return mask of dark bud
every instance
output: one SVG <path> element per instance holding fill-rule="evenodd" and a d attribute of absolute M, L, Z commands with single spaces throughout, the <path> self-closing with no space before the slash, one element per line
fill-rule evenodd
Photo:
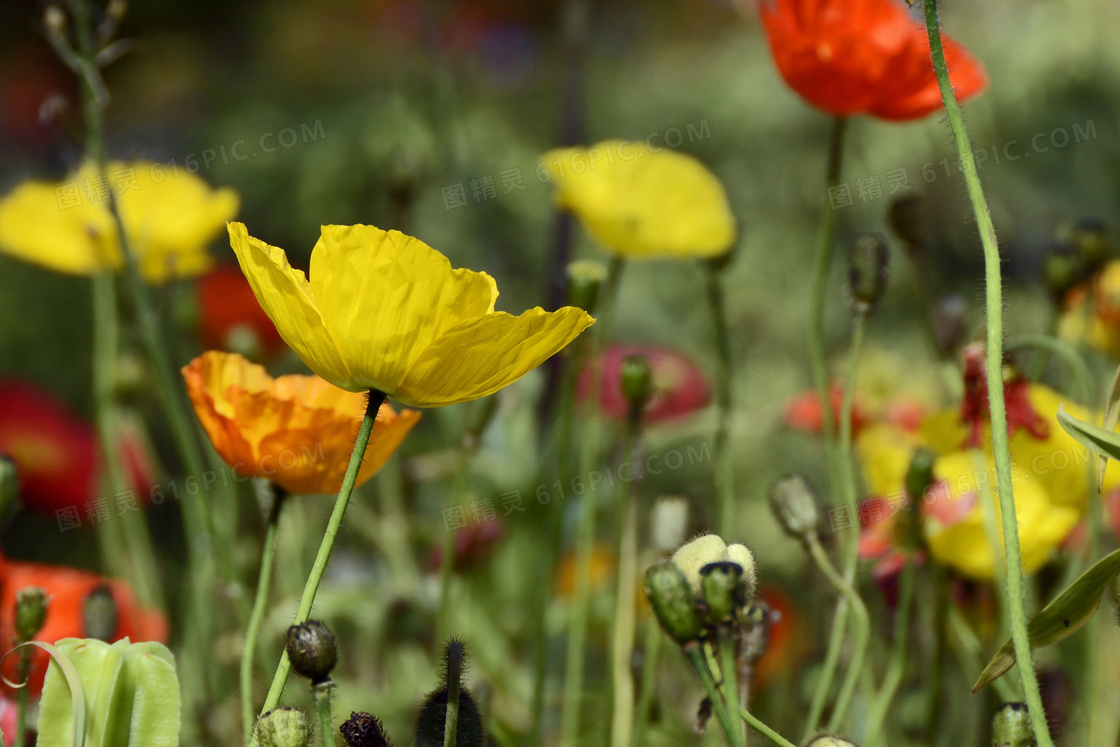
<path fill-rule="evenodd" d="M 623 360 L 620 373 L 621 389 L 629 404 L 632 411 L 636 410 L 640 412 L 652 394 L 652 374 L 648 358 L 643 355 L 629 355 Z"/>
<path fill-rule="evenodd" d="M 769 497 L 772 510 L 786 533 L 799 540 L 805 540 L 812 534 L 816 533 L 820 522 L 820 515 L 815 494 L 810 484 L 800 475 L 793 474 L 780 477 L 771 487 Z"/>
<path fill-rule="evenodd" d="M 852 246 L 849 272 L 850 290 L 856 312 L 860 314 L 866 314 L 872 311 L 885 291 L 889 259 L 889 250 L 885 237 L 877 233 L 865 233 L 857 236 Z"/>
<path fill-rule="evenodd" d="M 416 729 L 415 747 L 443 747 L 447 715 L 448 689 L 444 687 L 430 694 L 422 706 Z M 462 689 L 459 694 L 459 709 L 455 743 L 457 747 L 481 747 L 486 744 L 480 710 L 468 690 Z"/>
<path fill-rule="evenodd" d="M 607 275 L 607 268 L 599 262 L 580 260 L 569 263 L 567 267 L 568 293 L 568 301 L 570 305 L 580 308 L 590 314 L 594 314 L 599 298 L 600 289 Z"/>
<path fill-rule="evenodd" d="M 1023 703 L 1006 703 L 997 710 L 992 721 L 992 745 L 1000 747 L 1032 747 L 1036 744 L 1027 706 Z"/>
<path fill-rule="evenodd" d="M 747 603 L 747 592 L 743 577 L 744 569 L 737 563 L 729 561 L 718 561 L 701 567 L 701 589 L 707 609 L 706 617 L 709 623 L 719 625 L 731 623 L 738 615 L 739 610 Z"/>
<path fill-rule="evenodd" d="M 1112 254 L 1107 227 L 1103 222 L 1092 219 L 1082 219 L 1073 231 L 1070 241 L 1078 253 L 1084 260 L 1090 270 L 1096 270 L 1102 268 L 1111 258 Z"/>
<path fill-rule="evenodd" d="M 16 595 L 16 629 L 20 642 L 31 641 L 42 628 L 46 618 L 49 602 L 45 591 L 42 587 L 30 586 L 19 590 Z"/>
<path fill-rule="evenodd" d="M 909 195 L 895 200 L 890 206 L 888 212 L 888 219 L 891 229 L 897 237 L 911 247 L 915 247 L 924 244 L 928 236 L 928 222 L 926 217 L 924 199 L 918 195 Z"/>
<path fill-rule="evenodd" d="M 1051 247 L 1045 255 L 1043 268 L 1046 284 L 1055 302 L 1061 302 L 1071 290 L 1085 279 L 1088 273 L 1088 266 L 1086 258 L 1072 247 L 1064 244 L 1058 244 Z"/>
<path fill-rule="evenodd" d="M 964 297 L 958 294 L 950 294 L 939 299 L 934 306 L 931 315 L 931 319 L 934 335 L 941 354 L 949 355 L 961 344 L 968 332 L 968 304 Z"/>
<path fill-rule="evenodd" d="M 340 731 L 348 747 L 391 747 L 392 743 L 385 733 L 384 728 L 380 720 L 368 713 L 362 712 L 352 712 L 350 718 L 340 726 Z"/>
<path fill-rule="evenodd" d="M 94 589 L 86 596 L 83 613 L 85 632 L 86 637 L 109 642 L 114 640 L 119 618 L 117 604 L 110 588 L 104 584 Z"/>
<path fill-rule="evenodd" d="M 701 631 L 701 624 L 696 608 L 692 591 L 685 576 L 675 564 L 667 561 L 652 566 L 645 572 L 645 593 L 662 628 L 673 640 L 682 645 L 699 639 Z"/>
<path fill-rule="evenodd" d="M 300 675 L 311 680 L 313 684 L 329 680 L 331 672 L 337 663 L 337 649 L 334 635 L 324 622 L 314 620 L 310 620 L 304 623 L 292 626 L 288 628 L 286 649 L 293 669 Z"/>

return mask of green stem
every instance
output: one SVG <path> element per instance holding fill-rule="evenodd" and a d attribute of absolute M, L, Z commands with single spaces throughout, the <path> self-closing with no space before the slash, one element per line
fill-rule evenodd
<path fill-rule="evenodd" d="M 733 404 L 732 374 L 733 366 L 730 331 L 728 324 L 725 299 L 721 283 L 722 264 L 710 261 L 705 264 L 707 287 L 707 296 L 713 318 L 716 339 L 717 357 L 716 373 L 718 418 L 715 437 L 715 479 L 718 525 L 721 534 L 725 536 L 731 532 L 734 495 L 733 465 L 729 447 L 729 422 Z"/>
<path fill-rule="evenodd" d="M 286 491 L 274 485 L 274 500 L 267 522 L 256 592 L 254 602 L 246 631 L 243 654 L 240 664 L 240 682 L 244 738 L 247 745 L 250 741 L 255 722 L 252 694 L 253 661 L 257 653 L 257 644 L 269 596 L 275 556 L 276 543 L 281 507 L 286 498 Z"/>
<path fill-rule="evenodd" d="M 967 672 L 981 671 L 987 662 L 983 654 L 982 647 L 975 633 L 955 604 L 950 599 L 947 605 L 947 619 L 948 627 L 955 635 L 957 639 L 957 654 L 961 662 L 961 668 Z M 993 681 L 992 685 L 1000 702 L 1016 702 L 1022 700 L 1009 683 L 1008 678 L 1001 678 Z"/>
<path fill-rule="evenodd" d="M 972 148 L 950 80 L 941 37 L 936 0 L 924 0 L 926 27 L 930 42 L 932 62 L 937 77 L 950 127 L 952 131 L 984 252 L 985 262 L 987 329 L 987 378 L 989 394 L 993 448 L 997 474 L 997 489 L 1001 507 L 1007 575 L 1007 595 L 1014 649 L 1034 733 L 1040 747 L 1053 747 L 1030 646 L 1024 597 L 1021 556 L 1017 516 L 1012 486 L 1011 462 L 1002 374 L 1002 293 L 999 249 L 994 228 L 979 178 Z"/>
<path fill-rule="evenodd" d="M 298 610 L 293 624 L 300 624 L 307 621 L 349 503 L 379 409 L 387 396 L 381 392 L 371 389 L 365 414 L 362 421 L 351 458 L 319 549 L 302 594 Z M 276 707 L 285 684 L 291 666 L 286 649 L 282 655 L 260 714 L 266 713 Z"/>
<path fill-rule="evenodd" d="M 461 669 L 451 666 L 449 661 L 448 683 L 448 697 L 445 715 L 444 740 L 443 741 L 444 747 L 455 747 L 457 740 L 457 729 L 460 709 Z"/>
<path fill-rule="evenodd" d="M 726 626 L 721 626 L 718 635 L 718 642 L 723 694 L 724 700 L 731 713 L 740 707 L 735 649 L 733 631 Z M 734 724 L 731 731 L 728 735 L 729 742 L 734 747 L 745 747 L 746 736 L 742 725 Z"/>
<path fill-rule="evenodd" d="M 947 615 L 950 602 L 948 581 L 943 569 L 933 565 L 931 572 L 933 590 L 932 599 L 933 645 L 927 670 L 929 680 L 926 692 L 926 707 L 924 731 L 924 747 L 936 747 L 938 728 L 938 716 L 940 712 L 941 686 L 944 665 L 943 661 L 946 644 L 948 621 Z"/>
<path fill-rule="evenodd" d="M 696 641 L 683 646 L 683 651 L 697 672 L 706 695 L 725 734 L 732 745 L 737 744 L 731 741 L 733 733 L 740 732 L 737 721 L 732 721 L 726 706 L 716 687 L 701 645 Z"/>
<path fill-rule="evenodd" d="M 610 744 L 614 747 L 628 747 L 631 739 L 634 711 L 634 686 L 630 663 L 633 651 L 635 624 L 635 601 L 637 590 L 637 480 L 631 483 L 619 536 L 619 557 L 611 660 L 613 704 Z"/>
<path fill-rule="evenodd" d="M 334 685 L 330 679 L 311 685 L 319 719 L 322 742 L 325 747 L 335 744 L 331 699 L 331 692 Z"/>
<path fill-rule="evenodd" d="M 452 584 L 455 555 L 455 530 L 448 530 L 446 528 L 442 542 L 440 574 L 440 601 L 437 619 L 437 630 L 441 640 L 446 640 L 451 634 Z M 472 444 L 473 440 L 466 434 L 460 449 L 459 461 L 454 478 L 453 487 L 449 494 L 447 509 L 459 506 L 465 491 L 466 482 L 469 474 L 473 449 Z"/>
<path fill-rule="evenodd" d="M 806 739 L 816 732 L 822 717 L 838 664 L 842 643 L 847 629 L 848 597 L 841 595 L 834 614 L 826 656 L 821 668 L 821 673 L 811 701 L 809 716 L 807 720 L 804 735 Z"/>
<path fill-rule="evenodd" d="M 840 575 L 828 558 L 821 545 L 818 537 L 814 534 L 807 538 L 806 545 L 811 557 L 837 591 L 847 598 L 854 616 L 853 621 L 853 650 L 848 672 L 842 685 L 827 728 L 831 732 L 836 731 L 845 716 L 861 672 L 870 632 L 870 623 L 867 609 L 859 595 L 850 583 Z"/>
<path fill-rule="evenodd" d="M 739 707 L 739 716 L 748 723 L 753 728 L 772 742 L 779 747 L 796 747 L 796 746 L 750 713 L 747 709 Z"/>
<path fill-rule="evenodd" d="M 632 747 L 644 747 L 646 743 L 646 733 L 656 692 L 656 679 L 662 639 L 663 635 L 657 622 L 652 618 L 647 621 L 642 670 Z"/>
<path fill-rule="evenodd" d="M 893 645 L 886 675 L 878 693 L 869 710 L 864 731 L 864 744 L 868 747 L 874 747 L 878 740 L 888 711 L 900 684 L 905 670 L 909 629 L 909 621 L 914 588 L 915 562 L 909 561 L 904 568 L 901 576 L 899 600 L 896 614 Z"/>

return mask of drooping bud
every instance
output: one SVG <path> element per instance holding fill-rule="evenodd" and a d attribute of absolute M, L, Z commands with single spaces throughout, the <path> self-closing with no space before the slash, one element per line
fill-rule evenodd
<path fill-rule="evenodd" d="M 117 604 L 111 589 L 105 585 L 101 585 L 88 592 L 84 602 L 83 615 L 86 637 L 108 642 L 114 639 L 119 620 Z"/>
<path fill-rule="evenodd" d="M 330 674 L 337 662 L 337 650 L 335 636 L 326 624 L 317 620 L 310 620 L 304 623 L 288 627 L 286 649 L 293 669 L 298 674 L 311 680 L 313 684 L 329 680 Z"/>
<path fill-rule="evenodd" d="M 771 508 L 785 532 L 795 538 L 803 541 L 817 533 L 820 521 L 820 514 L 815 494 L 811 485 L 800 475 L 792 474 L 781 477 L 772 485 L 769 495 Z"/>
<path fill-rule="evenodd" d="M 386 734 L 382 722 L 371 714 L 363 712 L 352 712 L 350 718 L 340 726 L 340 731 L 348 747 L 391 747 L 392 743 Z"/>
<path fill-rule="evenodd" d="M 648 358 L 642 354 L 629 355 L 623 360 L 620 373 L 621 389 L 629 404 L 631 413 L 640 413 L 642 409 L 652 394 L 652 374 Z"/>
<path fill-rule="evenodd" d="M 298 708 L 278 708 L 264 714 L 257 721 L 251 740 L 251 747 L 307 747 L 310 742 L 310 727 L 306 714 Z"/>
<path fill-rule="evenodd" d="M 1046 252 L 1043 262 L 1043 270 L 1046 284 L 1056 304 L 1062 302 L 1071 289 L 1083 281 L 1087 273 L 1087 263 L 1085 257 L 1070 246 L 1065 244 L 1056 244 Z"/>
<path fill-rule="evenodd" d="M 742 582 L 745 588 L 745 603 L 749 603 L 754 597 L 756 586 L 756 567 L 753 552 L 742 543 L 735 543 L 727 546 L 728 559 L 743 568 Z"/>
<path fill-rule="evenodd" d="M 37 586 L 29 586 L 19 590 L 16 595 L 16 629 L 20 642 L 31 641 L 42 628 L 45 621 L 49 604 L 45 589 Z"/>
<path fill-rule="evenodd" d="M 864 233 L 857 236 L 852 246 L 850 264 L 849 278 L 850 290 L 856 312 L 860 314 L 867 314 L 872 311 L 882 296 L 886 286 L 889 257 L 889 250 L 885 237 L 877 233 Z"/>
<path fill-rule="evenodd" d="M 815 737 L 806 743 L 805 747 L 858 747 L 853 742 L 839 737 L 825 734 Z"/>
<path fill-rule="evenodd" d="M 992 747 L 1032 747 L 1036 744 L 1031 723 L 1028 709 L 1025 703 L 1014 702 L 1005 704 L 999 708 L 993 717 L 992 724 Z"/>
<path fill-rule="evenodd" d="M 888 218 L 892 231 L 904 242 L 911 247 L 918 246 L 924 244 L 928 235 L 928 224 L 925 214 L 924 199 L 920 196 L 915 194 L 902 197 L 894 201 L 889 207 Z"/>
<path fill-rule="evenodd" d="M 1112 253 L 1107 228 L 1103 222 L 1093 219 L 1082 219 L 1074 229 L 1069 241 L 1091 270 L 1096 270 L 1105 265 L 1111 258 Z"/>
<path fill-rule="evenodd" d="M 568 290 L 568 300 L 570 305 L 580 308 L 590 314 L 594 314 L 598 301 L 600 289 L 607 275 L 607 268 L 599 262 L 584 260 L 577 260 L 569 264 L 567 268 Z"/>
<path fill-rule="evenodd" d="M 701 623 L 696 608 L 694 594 L 681 570 L 672 562 L 663 562 L 650 567 L 645 574 L 645 593 L 663 630 L 675 641 L 682 645 L 699 639 L 701 631 Z"/>
<path fill-rule="evenodd" d="M 737 616 L 740 609 L 746 602 L 746 587 L 743 581 L 743 568 L 737 563 L 730 561 L 721 561 L 705 565 L 701 570 L 702 595 L 707 607 L 706 619 L 709 624 L 723 625 L 731 623 Z"/>
<path fill-rule="evenodd" d="M 727 544 L 718 535 L 706 534 L 698 537 L 680 547 L 672 556 L 672 561 L 684 576 L 693 595 L 699 595 L 701 591 L 700 569 L 706 564 L 722 560 L 729 560 Z"/>
<path fill-rule="evenodd" d="M 660 553 L 669 554 L 683 542 L 688 522 L 689 505 L 686 498 L 679 496 L 661 496 L 655 501 L 651 515 L 651 544 L 654 550 Z"/>

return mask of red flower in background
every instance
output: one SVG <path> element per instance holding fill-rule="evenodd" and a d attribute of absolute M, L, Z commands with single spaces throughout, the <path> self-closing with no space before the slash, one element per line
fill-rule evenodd
<path fill-rule="evenodd" d="M 102 588 L 108 589 L 116 604 L 118 622 L 108 642 L 127 637 L 134 641 L 167 641 L 167 621 L 159 611 L 140 607 L 134 599 L 130 588 L 122 582 L 109 580 L 92 573 L 66 567 L 27 562 L 12 561 L 0 556 L 0 645 L 5 651 L 16 643 L 15 620 L 16 593 L 23 588 L 37 586 L 45 589 L 49 602 L 46 620 L 35 640 L 51 643 L 70 637 L 88 638 L 84 617 L 85 602 L 90 593 Z M 39 695 L 50 659 L 46 652 L 36 649 L 32 656 L 32 668 L 28 687 L 31 695 Z M 18 657 L 12 656 L 4 662 L 2 673 L 9 681 L 18 682 Z M 6 686 L 6 692 L 15 692 Z"/>
<path fill-rule="evenodd" d="M 760 14 L 777 68 L 787 84 L 815 107 L 837 116 L 868 114 L 885 120 L 902 121 L 923 117 L 941 108 L 942 103 L 931 60 L 927 33 L 897 0 L 764 0 Z M 956 95 L 961 102 L 981 92 L 987 85 L 985 70 L 962 45 L 943 35 L 946 59 Z"/>
<path fill-rule="evenodd" d="M 228 350 L 232 347 L 243 348 L 242 344 L 231 345 L 231 336 L 240 333 L 252 333 L 261 350 L 268 355 L 285 349 L 285 344 L 271 321 L 261 307 L 239 266 L 235 264 L 219 265 L 200 279 L 197 288 L 200 316 L 200 333 L 202 344 L 208 348 Z"/>
<path fill-rule="evenodd" d="M 823 433 L 823 408 L 815 390 L 810 390 L 798 395 L 787 405 L 784 417 L 785 425 L 792 429 L 817 434 Z M 843 387 L 835 383 L 830 390 L 833 428 L 838 431 L 843 399 Z M 851 416 L 851 429 L 853 436 L 857 435 L 862 427 L 868 423 L 857 400 L 853 400 Z"/>
<path fill-rule="evenodd" d="M 707 405 L 711 396 L 710 386 L 702 370 L 687 357 L 670 349 L 647 345 L 630 345 L 610 344 L 594 365 L 588 365 L 581 371 L 577 387 L 577 398 L 583 403 L 592 397 L 596 388 L 595 371 L 599 372 L 599 405 L 602 412 L 610 418 L 626 419 L 630 407 L 621 389 L 621 368 L 626 356 L 641 355 L 648 357 L 653 379 L 653 394 L 646 408 L 645 417 L 649 424 L 681 417 L 694 413 Z"/>
<path fill-rule="evenodd" d="M 9 455 L 18 466 L 22 503 L 30 510 L 47 514 L 62 508 L 79 506 L 95 497 L 97 484 L 97 444 L 93 429 L 48 393 L 29 383 L 14 380 L 0 381 L 0 452 Z"/>

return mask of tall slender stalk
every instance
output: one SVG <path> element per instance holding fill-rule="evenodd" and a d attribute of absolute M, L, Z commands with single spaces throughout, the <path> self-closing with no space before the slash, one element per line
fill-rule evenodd
<path fill-rule="evenodd" d="M 246 630 L 244 649 L 240 665 L 240 680 L 243 728 L 243 733 L 246 744 L 250 741 L 255 721 L 252 700 L 252 683 L 253 663 L 257 650 L 257 643 L 269 596 L 275 556 L 276 540 L 279 524 L 280 512 L 287 495 L 283 489 L 274 485 L 274 501 L 269 513 L 264 540 L 256 593 L 249 621 Z"/>
<path fill-rule="evenodd" d="M 887 673 L 871 706 L 865 723 L 864 744 L 868 747 L 876 745 L 883 728 L 887 714 L 904 674 L 908 649 L 909 626 L 916 568 L 914 561 L 908 561 L 902 572 L 900 586 L 900 592 L 894 627 L 894 636 Z"/>
<path fill-rule="evenodd" d="M 378 412 L 387 395 L 371 389 L 366 410 L 344 478 L 318 552 L 303 591 L 294 624 L 300 624 L 307 621 L 345 514 L 351 495 L 353 491 Z M 266 713 L 277 705 L 290 669 L 290 661 L 286 649 L 282 655 L 260 714 Z"/>
<path fill-rule="evenodd" d="M 729 448 L 729 422 L 733 404 L 733 361 L 731 347 L 731 340 L 721 279 L 725 259 L 705 262 L 707 297 L 714 322 L 717 354 L 717 367 L 716 372 L 718 417 L 715 438 L 715 479 L 718 526 L 721 534 L 726 535 L 731 531 L 734 498 L 733 465 Z"/>
<path fill-rule="evenodd" d="M 994 227 L 979 178 L 971 144 L 950 80 L 941 37 L 936 0 L 924 0 L 926 26 L 931 48 L 931 56 L 949 123 L 961 162 L 967 190 L 977 224 L 984 253 L 987 327 L 987 372 L 994 457 L 996 464 L 998 494 L 1001 508 L 1007 575 L 1007 596 L 1014 650 L 1036 740 L 1040 747 L 1053 747 L 1034 664 L 1028 635 L 1017 515 L 1012 486 L 1011 462 L 1002 373 L 1003 309 L 999 248 Z"/>

